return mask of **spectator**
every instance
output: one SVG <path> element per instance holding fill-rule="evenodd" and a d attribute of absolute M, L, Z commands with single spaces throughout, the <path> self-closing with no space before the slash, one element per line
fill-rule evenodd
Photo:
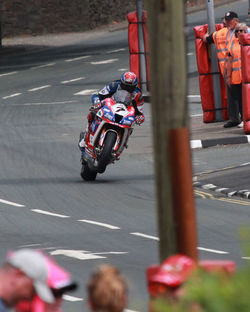
<path fill-rule="evenodd" d="M 17 312 L 61 312 L 62 298 L 63 294 L 69 291 L 73 291 L 77 288 L 77 284 L 72 281 L 69 273 L 66 271 L 55 262 L 54 262 L 52 258 L 46 257 L 46 261 L 48 270 L 48 276 L 47 283 L 49 287 L 50 287 L 55 298 L 55 302 L 51 304 L 52 303 L 47 303 L 42 300 L 37 294 L 31 302 L 23 301 L 19 303 L 16 307 Z"/>
<path fill-rule="evenodd" d="M 184 283 L 188 279 L 195 269 L 196 265 L 194 261 L 190 258 L 184 255 L 177 254 L 169 257 L 159 266 L 150 266 L 147 270 L 147 277 L 148 289 L 150 296 L 150 304 L 149 309 L 151 312 L 154 311 L 154 306 L 157 299 L 164 299 L 172 302 L 176 302 L 182 297 L 185 292 Z"/>
<path fill-rule="evenodd" d="M 226 85 L 227 93 L 228 110 L 229 120 L 224 125 L 225 128 L 233 127 L 239 125 L 241 122 L 241 118 L 240 120 L 239 115 L 240 109 L 239 104 L 236 104 L 235 99 L 235 94 L 234 89 L 237 89 L 237 87 L 232 90 L 230 85 L 228 83 L 228 78 L 225 73 L 225 67 L 227 67 L 226 60 L 228 63 L 228 51 L 231 45 L 235 40 L 234 31 L 235 33 L 235 28 L 239 22 L 238 15 L 234 11 L 230 11 L 225 14 L 224 20 L 223 20 L 226 27 L 219 30 L 210 35 L 206 34 L 203 38 L 203 41 L 209 43 L 215 43 L 217 50 L 217 54 L 219 65 L 220 71 L 224 77 Z M 234 76 L 236 75 L 234 72 Z M 232 80 L 236 81 L 235 79 Z"/>
<path fill-rule="evenodd" d="M 217 31 L 216 31 L 209 35 L 208 33 L 203 37 L 203 41 L 208 43 L 209 44 L 213 43 L 216 45 L 217 51 L 217 55 L 219 66 L 219 68 L 221 72 L 221 74 L 223 74 L 225 57 L 227 50 L 227 46 L 226 48 L 227 43 L 233 35 L 234 29 L 238 22 L 239 22 L 237 13 L 236 13 L 232 11 L 228 11 L 230 12 L 226 12 L 222 22 L 224 26 L 224 27 Z"/>
<path fill-rule="evenodd" d="M 210 35 L 208 34 L 210 33 L 205 34 L 203 38 L 203 42 L 205 42 L 209 44 L 213 43 L 216 45 L 217 55 L 219 67 L 221 74 L 223 74 L 224 67 L 224 63 L 226 51 L 225 46 L 226 48 L 226 41 L 227 35 L 229 31 L 228 27 L 228 23 L 224 16 L 223 21 L 223 23 L 222 21 L 224 27 L 219 30 L 214 32 Z"/>
<path fill-rule="evenodd" d="M 13 252 L 0 269 L 0 311 L 3 312 L 7 310 L 7 308 L 13 307 L 22 300 L 32 300 L 36 292 L 45 302 L 52 303 L 55 301 L 51 290 L 47 284 L 46 281 L 48 277 L 48 271 L 45 258 L 42 254 L 37 251 L 26 249 L 20 249 L 20 250 Z"/>
<path fill-rule="evenodd" d="M 125 279 L 121 274 L 118 269 L 112 266 L 108 265 L 102 265 L 97 271 L 93 273 L 87 285 L 88 301 L 91 312 L 121 312 L 125 309 L 127 302 L 127 287 Z"/>
<path fill-rule="evenodd" d="M 239 42 L 238 33 L 248 33 L 247 25 L 243 23 L 238 23 L 235 27 L 235 31 L 233 35 L 231 40 L 227 43 L 227 50 L 226 59 L 224 67 L 224 76 L 226 83 L 229 97 L 230 101 L 229 102 L 228 111 L 230 119 L 224 126 L 225 127 L 243 126 L 242 117 L 242 85 L 241 62 L 241 50 Z"/>

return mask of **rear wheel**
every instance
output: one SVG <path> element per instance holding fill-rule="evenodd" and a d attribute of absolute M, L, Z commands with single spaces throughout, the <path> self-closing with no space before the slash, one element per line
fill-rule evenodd
<path fill-rule="evenodd" d="M 117 134 L 115 132 L 111 131 L 106 134 L 105 140 L 103 145 L 103 149 L 101 153 L 100 158 L 98 162 L 98 170 L 96 170 L 100 173 L 103 173 L 106 169 L 106 167 L 109 163 L 111 159 L 112 155 L 113 148 L 115 144 L 117 138 Z"/>
<path fill-rule="evenodd" d="M 82 165 L 81 172 L 80 174 L 83 180 L 88 181 L 94 181 L 96 178 L 97 172 L 93 170 L 92 170 L 89 168 L 87 163 L 85 161 Z"/>

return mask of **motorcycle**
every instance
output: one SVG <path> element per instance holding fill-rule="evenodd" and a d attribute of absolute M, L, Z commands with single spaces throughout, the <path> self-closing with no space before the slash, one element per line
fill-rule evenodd
<path fill-rule="evenodd" d="M 111 164 L 120 159 L 120 155 L 127 146 L 128 140 L 133 130 L 132 126 L 135 121 L 135 110 L 133 106 L 128 104 L 126 101 L 122 101 L 122 96 L 120 99 L 108 98 L 102 101 L 102 107 L 97 112 L 93 121 L 88 129 L 88 140 L 85 140 L 85 149 L 82 155 L 82 159 L 81 177 L 87 181 L 93 181 L 96 179 L 97 173 L 101 174 L 105 172 L 107 165 Z M 86 138 L 86 134 L 84 134 Z"/>

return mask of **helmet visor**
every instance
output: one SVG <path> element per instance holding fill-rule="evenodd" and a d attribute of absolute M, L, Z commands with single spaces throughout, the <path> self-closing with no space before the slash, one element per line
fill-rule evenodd
<path fill-rule="evenodd" d="M 121 83 L 121 89 L 128 91 L 129 93 L 133 93 L 131 92 L 135 91 L 136 87 L 136 85 L 128 84 Z"/>

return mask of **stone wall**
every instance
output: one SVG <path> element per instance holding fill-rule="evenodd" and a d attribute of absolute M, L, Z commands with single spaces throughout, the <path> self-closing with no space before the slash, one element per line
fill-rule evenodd
<path fill-rule="evenodd" d="M 5 37 L 10 37 L 18 35 L 37 35 L 49 33 L 75 32 L 89 30 L 105 24 L 125 20 L 128 12 L 136 10 L 136 0 L 65 0 L 1 0 L 2 36 Z"/>

